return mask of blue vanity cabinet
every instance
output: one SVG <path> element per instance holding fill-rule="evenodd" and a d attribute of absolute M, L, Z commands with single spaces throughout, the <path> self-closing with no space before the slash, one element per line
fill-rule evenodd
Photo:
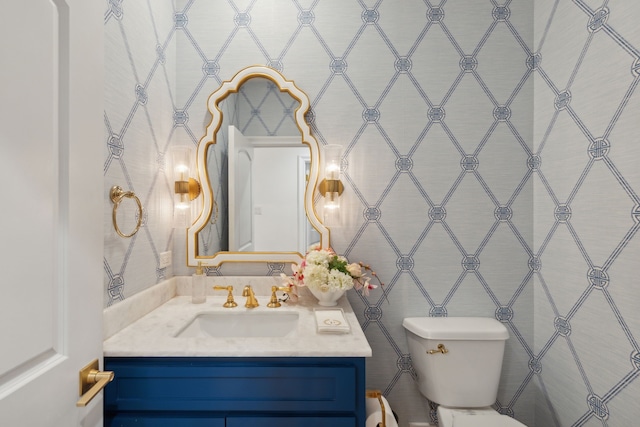
<path fill-rule="evenodd" d="M 115 373 L 115 380 L 105 388 L 104 405 L 105 426 L 185 427 L 365 427 L 365 358 L 302 357 L 296 358 L 138 357 L 105 357 L 105 369 Z"/>

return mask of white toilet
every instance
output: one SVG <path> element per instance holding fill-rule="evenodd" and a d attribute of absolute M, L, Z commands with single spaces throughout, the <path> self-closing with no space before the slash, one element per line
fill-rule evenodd
<path fill-rule="evenodd" d="M 506 327 L 496 319 L 473 317 L 415 317 L 404 319 L 403 323 L 406 333 L 413 366 L 417 373 L 420 392 L 431 401 L 439 404 L 438 413 L 439 427 L 527 427 L 509 416 L 500 414 L 490 407 L 496 399 L 502 365 L 505 343 L 509 336 Z"/>

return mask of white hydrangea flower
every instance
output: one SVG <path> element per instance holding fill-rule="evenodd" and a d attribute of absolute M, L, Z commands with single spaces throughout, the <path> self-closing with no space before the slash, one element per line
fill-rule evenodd
<path fill-rule="evenodd" d="M 326 266 L 314 264 L 308 264 L 304 270 L 304 280 L 306 285 L 317 289 L 321 288 L 322 285 L 327 283 L 328 281 L 329 272 Z"/>
<path fill-rule="evenodd" d="M 329 260 L 334 256 L 331 252 L 326 250 L 321 250 L 317 251 L 313 251 L 307 254 L 306 259 L 307 264 L 316 265 L 321 265 L 328 269 Z"/>
<path fill-rule="evenodd" d="M 331 270 L 328 275 L 328 285 L 329 289 L 336 290 L 347 290 L 353 288 L 353 280 L 350 275 L 341 272 L 336 270 Z"/>

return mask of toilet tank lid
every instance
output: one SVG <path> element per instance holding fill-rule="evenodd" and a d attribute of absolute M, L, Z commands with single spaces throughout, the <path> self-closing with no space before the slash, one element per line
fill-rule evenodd
<path fill-rule="evenodd" d="M 412 317 L 403 319 L 403 327 L 414 334 L 426 339 L 459 340 L 506 340 L 509 336 L 507 328 L 500 322 L 494 318 L 474 317 Z"/>

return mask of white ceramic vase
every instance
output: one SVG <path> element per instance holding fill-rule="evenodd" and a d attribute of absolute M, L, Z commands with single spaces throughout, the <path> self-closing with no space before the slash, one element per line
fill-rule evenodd
<path fill-rule="evenodd" d="M 309 287 L 309 291 L 315 296 L 318 301 L 318 305 L 327 307 L 336 306 L 338 299 L 347 291 L 343 290 L 333 290 L 323 291 L 319 289 L 316 289 Z"/>

